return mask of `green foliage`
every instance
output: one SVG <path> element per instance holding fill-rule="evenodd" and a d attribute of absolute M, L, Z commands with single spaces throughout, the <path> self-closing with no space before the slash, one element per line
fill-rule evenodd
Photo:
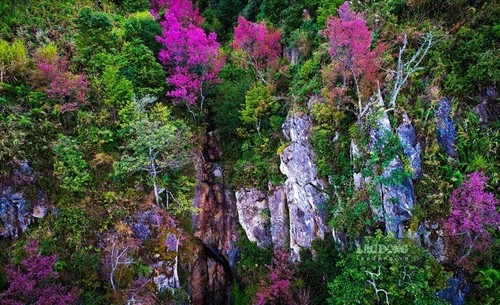
<path fill-rule="evenodd" d="M 130 123 L 127 136 L 129 140 L 127 144 L 124 148 L 124 153 L 119 161 L 114 163 L 114 176 L 118 178 L 125 178 L 129 175 L 144 173 L 149 184 L 154 187 L 155 195 L 158 203 L 159 198 L 158 187 L 166 187 L 167 205 L 168 207 L 168 198 L 173 195 L 169 183 L 162 184 L 162 182 L 173 182 L 167 177 L 180 170 L 188 163 L 190 156 L 189 150 L 191 134 L 187 126 L 181 120 L 172 120 L 168 109 L 164 106 L 158 104 L 153 107 L 151 112 L 147 113 L 137 105 L 138 117 Z M 173 204 L 183 211 L 190 208 L 189 201 L 187 196 L 180 198 L 173 198 Z"/>
<path fill-rule="evenodd" d="M 342 4 L 346 1 L 340 0 L 329 1 L 327 0 L 323 0 L 320 5 L 317 11 L 317 15 L 318 15 L 317 19 L 318 25 L 323 26 L 324 26 L 329 16 L 338 16 L 337 11 L 341 4 Z"/>
<path fill-rule="evenodd" d="M 145 11 L 149 9 L 149 1 L 147 0 L 122 0 L 121 3 L 122 1 L 121 6 L 125 12 L 130 12 Z"/>
<path fill-rule="evenodd" d="M 130 43 L 125 43 L 122 50 L 123 57 L 124 61 L 121 65 L 121 74 L 131 81 L 138 99 L 139 98 L 149 95 L 159 96 L 163 94 L 164 86 L 165 72 L 162 67 L 157 61 L 152 51 L 138 41 L 135 40 Z"/>
<path fill-rule="evenodd" d="M 275 185 L 279 185 L 283 182 L 284 177 L 279 170 L 279 159 L 276 153 L 279 143 L 267 137 L 254 134 L 243 143 L 241 149 L 242 157 L 238 159 L 234 166 L 234 173 L 232 179 L 232 183 L 239 187 L 243 186 L 254 187 L 261 189 L 266 189 L 269 181 Z"/>
<path fill-rule="evenodd" d="M 445 304 L 444 300 L 438 299 L 435 292 L 446 287 L 446 281 L 449 275 L 444 270 L 442 266 L 423 249 L 410 243 L 405 243 L 390 236 L 384 236 L 378 230 L 374 237 L 367 237 L 362 246 L 356 252 L 348 253 L 338 262 L 337 266 L 343 269 L 342 273 L 328 284 L 330 292 L 329 304 L 352 304 L 353 302 L 361 304 L 375 304 L 383 302 L 398 304 L 409 302 L 413 304 Z"/>
<path fill-rule="evenodd" d="M 267 86 L 261 85 L 263 84 L 258 84 L 252 88 L 248 91 L 245 97 L 245 102 L 244 107 L 241 111 L 241 118 L 243 122 L 254 125 L 258 133 L 260 133 L 262 121 L 268 114 L 274 112 L 278 109 L 279 105 L 276 100 L 276 99 L 272 94 L 272 89 Z"/>
<path fill-rule="evenodd" d="M 494 50 L 498 48 L 498 41 L 500 37 L 500 29 L 492 25 L 485 25 L 478 29 L 474 29 L 466 27 L 461 27 L 453 37 L 443 43 L 442 50 L 443 61 L 449 71 L 444 80 L 444 86 L 447 92 L 457 95 L 466 96 L 478 87 L 490 84 L 496 85 L 499 81 L 500 60 L 498 55 Z M 497 10 L 496 14 L 499 15 Z"/>
<path fill-rule="evenodd" d="M 340 274 L 341 270 L 336 265 L 340 257 L 340 253 L 336 246 L 334 239 L 330 237 L 323 240 L 315 240 L 312 245 L 311 249 L 302 249 L 300 253 L 301 259 L 297 266 L 297 282 L 303 283 L 302 285 L 309 291 L 311 298 L 311 305 L 320 305 L 324 304 L 328 297 L 327 283 L 331 281 Z M 314 257 L 312 253 L 314 250 Z"/>
<path fill-rule="evenodd" d="M 335 151 L 335 146 L 332 140 L 332 133 L 327 130 L 323 129 L 315 129 L 311 137 L 311 143 L 316 154 L 316 158 L 315 159 L 318 171 L 318 175 L 322 177 L 327 177 L 334 174 L 333 167 L 331 163 L 333 156 L 332 152 Z"/>
<path fill-rule="evenodd" d="M 265 19 L 276 25 L 280 25 L 284 32 L 288 34 L 294 30 L 300 28 L 304 21 L 314 17 L 319 5 L 320 0 L 312 0 L 298 1 L 288 0 L 284 1 L 280 0 L 263 0 L 260 8 L 260 12 L 257 19 Z"/>
<path fill-rule="evenodd" d="M 92 246 L 87 246 L 80 247 L 73 253 L 72 253 L 68 262 L 69 271 L 72 274 L 76 275 L 76 281 L 87 293 L 92 294 L 92 291 L 95 291 L 102 287 L 102 284 L 99 279 L 98 269 L 99 265 L 99 251 Z"/>
<path fill-rule="evenodd" d="M 130 42 L 134 40 L 138 40 L 150 49 L 156 55 L 159 51 L 161 46 L 156 40 L 156 36 L 161 35 L 162 30 L 160 25 L 154 19 L 148 12 L 142 12 L 133 14 L 126 18 L 123 23 L 124 35 L 124 39 Z"/>
<path fill-rule="evenodd" d="M 28 65 L 27 50 L 24 42 L 18 39 L 17 39 L 11 44 L 5 41 L 0 39 L 0 84 L 7 82 L 17 82 L 27 74 Z"/>
<path fill-rule="evenodd" d="M 103 88 L 103 103 L 107 106 L 118 111 L 122 124 L 128 124 L 133 118 L 133 112 L 134 88 L 131 81 L 120 75 L 118 66 L 108 66 L 104 72 L 101 81 Z"/>
<path fill-rule="evenodd" d="M 493 188 L 500 186 L 500 155 L 497 153 L 500 148 L 500 137 L 499 122 L 494 122 L 488 126 L 481 124 L 476 114 L 469 110 L 464 113 L 464 117 L 457 126 L 457 132 L 458 136 L 457 143 L 457 150 L 459 154 L 461 172 L 466 173 L 470 173 L 476 171 L 482 171 L 490 178 L 489 181 Z"/>
<path fill-rule="evenodd" d="M 80 247 L 85 244 L 86 240 L 85 240 L 89 235 L 91 231 L 91 221 L 86 213 L 82 208 L 75 206 L 66 206 L 61 209 L 59 214 L 54 223 L 54 230 L 56 235 L 59 240 L 69 247 L 67 250 Z M 73 267 L 78 268 L 78 264 Z"/>
<path fill-rule="evenodd" d="M 75 41 L 78 53 L 79 60 L 83 63 L 91 59 L 93 55 L 103 52 L 113 53 L 118 47 L 120 42 L 120 38 L 117 32 L 113 31 L 114 26 L 111 18 L 107 14 L 100 12 L 95 12 L 89 8 L 83 8 L 80 12 L 78 16 L 75 20 L 75 24 L 78 31 Z"/>
<path fill-rule="evenodd" d="M 235 299 L 235 304 L 242 305 L 250 305 L 258 290 L 260 282 L 260 279 L 267 275 L 268 270 L 265 265 L 271 265 L 273 258 L 273 251 L 269 248 L 259 248 L 256 243 L 252 243 L 247 239 L 245 234 L 241 232 L 243 237 L 239 240 L 237 245 L 240 249 L 241 257 L 238 263 L 237 270 L 238 275 L 241 279 L 242 285 L 235 285 L 233 291 L 233 295 Z"/>
<path fill-rule="evenodd" d="M 225 141 L 237 136 L 237 130 L 241 125 L 241 117 L 239 112 L 234 109 L 241 109 L 243 104 L 245 101 L 245 92 L 249 89 L 251 81 L 247 71 L 232 64 L 226 64 L 219 74 L 221 82 L 216 89 L 216 100 L 209 101 L 209 107 L 213 108 L 214 122 L 218 128 L 218 129 L 225 147 L 230 147 L 230 145 L 234 145 L 233 141 Z M 226 150 L 222 151 L 224 155 Z"/>
<path fill-rule="evenodd" d="M 299 67 L 297 72 L 291 83 L 291 92 L 295 93 L 296 98 L 299 103 L 306 103 L 310 97 L 316 94 L 321 94 L 322 82 L 320 76 L 321 64 L 316 56 L 311 59 L 307 60 L 304 64 Z"/>
<path fill-rule="evenodd" d="M 54 174 L 60 181 L 60 187 L 65 190 L 77 193 L 81 193 L 85 192 L 92 181 L 92 177 L 89 172 L 89 165 L 85 159 L 85 155 L 76 139 L 63 135 L 59 135 L 57 142 L 53 145 L 53 151 L 55 155 L 54 168 Z"/>

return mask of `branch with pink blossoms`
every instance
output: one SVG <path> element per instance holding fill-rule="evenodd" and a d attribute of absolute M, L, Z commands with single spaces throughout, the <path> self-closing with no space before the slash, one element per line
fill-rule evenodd
<path fill-rule="evenodd" d="M 231 45 L 237 52 L 242 54 L 242 56 L 235 55 L 236 58 L 253 67 L 261 81 L 266 84 L 269 83 L 268 79 L 269 75 L 277 71 L 279 67 L 279 61 L 281 54 L 281 46 L 280 41 L 281 37 L 280 30 L 268 28 L 264 22 L 259 23 L 255 23 L 248 21 L 240 15 L 238 19 L 238 24 L 235 28 L 234 40 Z"/>
<path fill-rule="evenodd" d="M 5 269 L 6 274 L 9 285 L 8 289 L 4 292 L 0 294 L 0 304 L 11 305 L 33 304 L 44 305 L 65 305 L 76 304 L 78 297 L 78 290 L 75 288 L 66 287 L 58 283 L 59 278 L 59 274 L 53 270 L 54 265 L 57 260 L 57 255 L 46 256 L 38 253 L 39 248 L 37 242 L 31 241 L 24 248 L 26 255 L 19 265 L 10 264 Z"/>
<path fill-rule="evenodd" d="M 53 58 L 47 58 L 41 55 L 37 55 L 35 58 L 35 63 L 36 69 L 34 72 L 34 80 L 47 95 L 48 97 L 62 103 L 61 104 L 60 109 L 62 113 L 77 110 L 79 106 L 86 104 L 86 95 L 89 91 L 89 85 L 87 79 L 84 75 L 74 74 L 68 70 L 68 61 L 64 58 L 57 56 Z"/>
<path fill-rule="evenodd" d="M 165 94 L 173 99 L 174 104 L 185 103 L 191 112 L 191 106 L 196 104 L 200 97 L 200 114 L 202 110 L 205 97 L 203 93 L 203 86 L 218 83 L 218 74 L 224 64 L 225 59 L 220 52 L 220 45 L 217 41 L 217 36 L 213 32 L 207 35 L 200 26 L 203 20 L 190 1 L 183 0 L 181 1 L 171 1 L 167 11 L 161 24 L 163 31 L 161 36 L 157 36 L 157 41 L 163 45 L 158 57 L 168 74 L 166 81 L 173 88 Z"/>
<path fill-rule="evenodd" d="M 486 251 L 491 242 L 491 236 L 487 229 L 489 227 L 494 229 L 498 229 L 500 225 L 500 215 L 496 210 L 498 201 L 493 194 L 486 191 L 485 188 L 487 179 L 482 172 L 474 172 L 467 177 L 460 187 L 453 191 L 449 199 L 452 207 L 450 215 L 444 224 L 444 228 L 450 238 L 451 237 L 450 243 L 454 245 L 458 248 L 458 254 L 455 263 L 459 266 L 470 270 L 475 264 L 475 260 L 469 258 L 474 252 L 479 253 Z"/>

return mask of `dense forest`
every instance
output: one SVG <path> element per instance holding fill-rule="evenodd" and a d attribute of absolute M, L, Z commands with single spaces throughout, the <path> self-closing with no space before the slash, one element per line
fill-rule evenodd
<path fill-rule="evenodd" d="M 397 0 L 375 1 L 313 0 L 1 0 L 0 5 L 0 301 L 1 305 L 208 304 L 265 305 L 380 304 L 500 304 L 500 106 L 497 85 L 500 75 L 500 4 L 495 0 Z"/>

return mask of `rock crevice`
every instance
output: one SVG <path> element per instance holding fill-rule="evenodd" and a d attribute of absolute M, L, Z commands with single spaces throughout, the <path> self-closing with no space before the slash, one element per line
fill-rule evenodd
<path fill-rule="evenodd" d="M 309 140 L 313 120 L 307 115 L 302 113 L 290 113 L 283 125 L 283 134 L 290 143 L 283 151 L 280 156 L 280 170 L 287 178 L 282 186 L 269 185 L 267 192 L 255 189 L 240 189 L 236 194 L 239 220 L 249 239 L 256 242 L 260 247 L 272 243 L 275 248 L 290 248 L 297 258 L 300 249 L 310 247 L 314 239 L 323 239 L 329 230 L 326 224 L 326 212 L 323 206 L 327 199 L 326 190 L 326 183 L 318 177 L 316 166 L 314 162 L 315 156 Z"/>

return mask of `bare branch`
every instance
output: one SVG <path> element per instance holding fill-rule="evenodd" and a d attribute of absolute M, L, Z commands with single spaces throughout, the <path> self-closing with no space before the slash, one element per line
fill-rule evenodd
<path fill-rule="evenodd" d="M 403 58 L 404 53 L 407 47 L 407 36 L 405 35 L 403 40 L 403 44 L 399 51 L 396 72 L 396 77 L 390 99 L 389 104 L 389 108 L 396 108 L 395 103 L 400 91 L 410 76 L 423 68 L 419 67 L 420 64 L 425 57 L 429 50 L 432 45 L 434 36 L 432 32 L 428 32 L 423 41 L 418 49 L 408 62 L 404 63 Z"/>
<path fill-rule="evenodd" d="M 376 278 L 378 278 L 380 276 L 381 268 L 382 267 L 378 266 L 378 273 L 375 273 L 367 271 L 366 272 L 370 275 L 371 279 L 372 280 L 367 280 L 368 283 L 371 284 L 375 291 L 378 303 L 380 303 L 380 301 L 379 292 L 383 292 L 385 295 L 385 301 L 387 305 L 389 305 L 388 293 L 386 290 L 379 288 L 377 288 L 376 282 Z"/>

